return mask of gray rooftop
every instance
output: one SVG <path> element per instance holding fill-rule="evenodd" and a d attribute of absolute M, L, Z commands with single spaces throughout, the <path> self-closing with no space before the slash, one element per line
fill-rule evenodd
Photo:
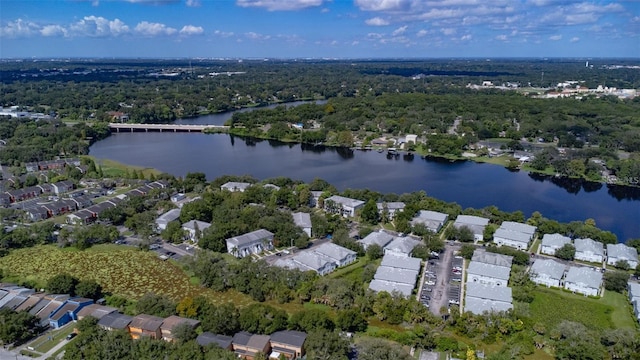
<path fill-rule="evenodd" d="M 259 242 L 265 239 L 272 238 L 274 234 L 264 229 L 260 229 L 255 231 L 238 236 L 232 238 L 226 239 L 227 243 L 229 243 L 239 247 L 240 246 L 249 244 Z"/>
<path fill-rule="evenodd" d="M 233 191 L 237 189 L 238 190 L 242 189 L 243 190 L 252 185 L 252 184 L 244 182 L 227 182 L 220 187 L 223 189 L 227 189 Z"/>
<path fill-rule="evenodd" d="M 489 219 L 481 217 L 469 215 L 458 215 L 454 223 L 455 228 L 456 227 L 467 226 L 469 227 L 474 226 L 480 226 L 484 227 L 485 226 L 489 223 Z"/>
<path fill-rule="evenodd" d="M 297 269 L 301 271 L 308 271 L 313 270 L 299 263 L 294 261 L 293 258 L 280 258 L 273 263 L 273 265 L 278 267 L 292 269 Z"/>
<path fill-rule="evenodd" d="M 602 243 L 589 238 L 583 239 L 574 239 L 574 245 L 577 252 L 589 252 L 598 255 L 604 255 L 604 247 Z"/>
<path fill-rule="evenodd" d="M 117 329 L 126 329 L 129 324 L 133 319 L 133 317 L 115 312 L 103 316 L 98 322 L 98 325 L 106 328 Z"/>
<path fill-rule="evenodd" d="M 586 287 L 598 289 L 601 285 L 603 276 L 602 273 L 595 268 L 585 267 L 580 267 L 570 266 L 565 278 L 565 283 L 571 282 L 572 283 L 585 285 Z"/>
<path fill-rule="evenodd" d="M 467 272 L 473 275 L 480 275 L 497 279 L 508 281 L 510 273 L 510 268 L 499 266 L 492 265 L 475 261 L 471 261 L 468 267 Z"/>
<path fill-rule="evenodd" d="M 513 257 L 511 256 L 494 253 L 479 249 L 476 249 L 473 254 L 472 261 L 503 267 L 511 268 L 513 259 Z"/>
<path fill-rule="evenodd" d="M 536 228 L 537 227 L 526 224 L 515 222 L 507 221 L 503 221 L 500 227 L 500 228 L 513 231 L 518 232 L 524 233 L 530 235 L 530 236 L 534 234 L 536 230 Z"/>
<path fill-rule="evenodd" d="M 640 299 L 640 283 L 630 282 L 628 282 L 628 291 L 630 299 Z"/>
<path fill-rule="evenodd" d="M 433 211 L 427 210 L 420 210 L 419 212 L 414 219 L 428 220 L 433 221 L 440 222 L 442 223 L 446 221 L 448 217 L 448 214 Z"/>
<path fill-rule="evenodd" d="M 369 285 L 369 289 L 377 292 L 381 291 L 385 291 L 391 293 L 394 291 L 401 293 L 402 295 L 406 297 L 410 296 L 413 290 L 414 286 L 412 285 L 405 284 L 375 279 L 371 281 Z"/>
<path fill-rule="evenodd" d="M 415 247 L 422 242 L 414 239 L 410 237 L 395 237 L 391 242 L 387 244 L 384 248 L 388 250 L 399 252 L 407 254 L 410 254 Z"/>
<path fill-rule="evenodd" d="M 336 195 L 335 195 L 325 199 L 325 205 L 327 201 L 332 201 L 343 206 L 354 208 L 365 204 L 365 202 L 361 200 L 354 199 Z"/>
<path fill-rule="evenodd" d="M 387 211 L 388 210 L 400 210 L 404 209 L 406 205 L 405 204 L 404 202 L 379 202 L 381 203 L 377 203 L 377 208 L 379 211 L 383 211 L 386 204 Z"/>
<path fill-rule="evenodd" d="M 312 226 L 311 217 L 310 219 L 310 214 L 301 212 L 294 212 L 296 213 L 292 213 L 292 215 L 295 225 L 302 228 L 311 228 Z"/>
<path fill-rule="evenodd" d="M 467 297 L 473 297 L 481 299 L 504 302 L 511 303 L 512 301 L 512 289 L 508 287 L 494 286 L 489 286 L 476 283 L 467 283 L 466 294 Z"/>
<path fill-rule="evenodd" d="M 494 239 L 497 237 L 513 241 L 527 244 L 531 239 L 531 235 L 521 232 L 509 230 L 502 228 L 498 228 L 494 234 Z"/>
<path fill-rule="evenodd" d="M 183 224 L 182 227 L 187 229 L 194 230 L 195 232 L 196 227 L 196 223 L 198 228 L 202 232 L 203 231 L 211 226 L 211 224 L 206 222 L 196 220 L 192 220 Z"/>
<path fill-rule="evenodd" d="M 472 297 L 467 296 L 465 299 L 464 310 L 478 315 L 482 314 L 485 312 L 494 312 L 507 311 L 513 308 L 511 303 L 499 301 L 495 301 L 483 299 Z"/>
<path fill-rule="evenodd" d="M 331 243 L 325 243 L 313 249 L 313 252 L 320 254 L 336 261 L 340 261 L 351 255 L 356 255 L 356 252 L 338 245 Z"/>
<path fill-rule="evenodd" d="M 538 258 L 533 264 L 530 269 L 530 273 L 548 277 L 548 278 L 560 280 L 563 276 L 565 271 L 566 266 L 559 262 L 549 259 Z"/>
<path fill-rule="evenodd" d="M 164 222 L 168 223 L 175 220 L 179 218 L 181 211 L 181 209 L 173 209 L 164 213 L 157 218 L 156 222 Z"/>
<path fill-rule="evenodd" d="M 415 286 L 416 280 L 418 275 L 418 271 L 406 269 L 388 267 L 384 266 L 379 266 L 375 274 L 374 279 L 378 280 L 382 280 L 400 283 Z"/>
<path fill-rule="evenodd" d="M 378 232 L 373 232 L 368 235 L 364 238 L 358 241 L 366 247 L 375 244 L 383 248 L 390 242 L 393 240 L 393 236 L 382 231 L 376 231 Z"/>
<path fill-rule="evenodd" d="M 636 262 L 638 261 L 638 255 L 637 251 L 634 247 L 630 247 L 621 243 L 616 244 L 607 244 L 607 253 L 608 257 L 612 257 L 620 259 L 625 259 Z"/>
<path fill-rule="evenodd" d="M 226 349 L 231 345 L 232 337 L 223 335 L 214 334 L 210 332 L 204 332 L 196 338 L 196 342 L 201 346 L 205 347 L 211 344 L 217 344 L 221 348 Z"/>
<path fill-rule="evenodd" d="M 288 330 L 286 331 L 279 331 L 274 333 L 270 335 L 271 341 L 283 344 L 291 345 L 297 347 L 302 347 L 306 339 L 307 335 L 306 333 L 299 331 Z"/>
<path fill-rule="evenodd" d="M 296 254 L 290 259 L 301 264 L 313 270 L 318 271 L 330 263 L 333 263 L 333 260 L 325 256 L 308 251 L 304 251 Z"/>
<path fill-rule="evenodd" d="M 559 248 L 565 245 L 566 244 L 571 244 L 571 239 L 568 237 L 556 233 L 554 234 L 545 234 L 542 239 L 542 246 L 555 247 Z"/>
<path fill-rule="evenodd" d="M 421 264 L 421 260 L 418 258 L 397 256 L 392 254 L 385 254 L 383 258 L 380 266 L 404 269 L 416 271 L 419 271 Z"/>

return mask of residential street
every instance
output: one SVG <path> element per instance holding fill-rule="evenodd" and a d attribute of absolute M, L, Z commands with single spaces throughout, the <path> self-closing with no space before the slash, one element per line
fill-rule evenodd
<path fill-rule="evenodd" d="M 452 259 L 456 250 L 458 250 L 458 247 L 453 245 L 447 244 L 444 251 L 440 256 L 440 261 L 436 263 L 436 270 L 437 281 L 435 286 L 430 304 L 430 309 L 433 314 L 440 316 L 440 310 L 443 306 L 448 308 L 448 292 L 451 270 Z"/>

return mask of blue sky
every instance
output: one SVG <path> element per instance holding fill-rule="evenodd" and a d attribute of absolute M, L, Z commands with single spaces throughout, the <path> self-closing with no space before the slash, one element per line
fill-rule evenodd
<path fill-rule="evenodd" d="M 0 57 L 110 57 L 303 58 L 477 57 L 640 57 L 640 0 L 289 0 L 1 0 L 0 5 Z"/>

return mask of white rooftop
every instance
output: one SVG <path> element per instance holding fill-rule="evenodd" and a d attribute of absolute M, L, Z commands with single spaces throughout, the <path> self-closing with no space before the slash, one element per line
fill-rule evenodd
<path fill-rule="evenodd" d="M 505 281 L 509 281 L 510 272 L 510 268 L 498 266 L 474 261 L 470 261 L 467 271 L 469 274 L 476 275 L 480 275 L 496 279 L 500 279 Z"/>
<path fill-rule="evenodd" d="M 607 244 L 607 256 L 622 259 L 627 259 L 636 262 L 638 261 L 638 255 L 637 251 L 634 247 L 630 247 L 621 243 L 616 244 Z"/>
<path fill-rule="evenodd" d="M 312 226 L 310 215 L 311 214 L 300 212 L 294 212 L 296 213 L 292 213 L 292 215 L 295 225 L 302 228 L 311 228 Z"/>
<path fill-rule="evenodd" d="M 548 278 L 560 280 L 563 276 L 565 271 L 566 266 L 559 262 L 550 259 L 538 258 L 533 264 L 530 269 L 530 273 L 548 277 Z"/>
<path fill-rule="evenodd" d="M 513 257 L 511 256 L 489 252 L 481 249 L 476 249 L 473 254 L 472 261 L 503 267 L 511 268 L 512 265 Z"/>
<path fill-rule="evenodd" d="M 383 211 L 386 204 L 387 211 L 388 210 L 401 210 L 405 208 L 405 203 L 403 202 L 381 202 L 376 204 L 379 211 Z"/>
<path fill-rule="evenodd" d="M 407 257 L 397 256 L 389 253 L 384 255 L 380 266 L 412 270 L 417 272 L 420 270 L 421 262 L 420 258 Z"/>
<path fill-rule="evenodd" d="M 473 297 L 481 299 L 511 303 L 512 301 L 512 289 L 508 287 L 496 286 L 490 286 L 471 282 L 467 283 L 466 294 L 467 297 Z"/>
<path fill-rule="evenodd" d="M 489 223 L 489 219 L 481 217 L 469 215 L 458 215 L 455 221 L 454 226 L 458 227 L 461 226 L 485 226 Z"/>
<path fill-rule="evenodd" d="M 413 290 L 414 286 L 400 283 L 392 282 L 381 280 L 377 280 L 373 279 L 369 285 L 369 289 L 377 292 L 384 291 L 391 293 L 394 291 L 401 293 L 402 295 L 406 297 L 410 296 Z"/>
<path fill-rule="evenodd" d="M 527 234 L 531 236 L 535 233 L 537 227 L 526 224 L 515 222 L 508 221 L 504 221 L 501 225 L 500 228 L 504 229 L 523 233 Z"/>
<path fill-rule="evenodd" d="M 579 284 L 583 284 L 588 287 L 598 289 L 601 285 L 603 276 L 602 273 L 595 268 L 585 267 L 580 267 L 570 266 L 565 278 L 565 283 L 569 282 Z"/>
<path fill-rule="evenodd" d="M 448 219 L 448 214 L 433 211 L 427 210 L 420 210 L 419 212 L 414 219 L 415 220 L 419 219 L 422 220 L 428 220 L 440 222 L 444 222 Z"/>
<path fill-rule="evenodd" d="M 373 232 L 368 235 L 364 238 L 357 242 L 362 243 L 365 248 L 371 245 L 375 244 L 383 248 L 390 242 L 393 240 L 393 236 L 382 231 L 376 231 L 378 232 Z"/>
<path fill-rule="evenodd" d="M 557 247 L 559 248 L 566 244 L 571 244 L 571 240 L 570 238 L 557 233 L 553 234 L 545 234 L 542 239 L 542 246 Z"/>
<path fill-rule="evenodd" d="M 332 201 L 343 206 L 352 207 L 350 208 L 355 208 L 364 204 L 365 202 L 361 200 L 354 199 L 336 195 L 335 195 L 325 199 L 325 205 L 327 201 Z"/>
<path fill-rule="evenodd" d="M 384 249 L 406 254 L 410 254 L 415 247 L 422 243 L 421 241 L 414 239 L 410 237 L 396 237 L 384 247 Z"/>
<path fill-rule="evenodd" d="M 270 238 L 274 236 L 274 234 L 264 229 L 260 229 L 255 231 L 238 236 L 227 239 L 227 243 L 237 246 L 248 244 L 261 241 L 265 239 Z"/>
<path fill-rule="evenodd" d="M 181 209 L 173 209 L 166 212 L 159 216 L 156 220 L 156 222 L 167 222 L 167 223 L 175 220 L 179 218 L 181 211 Z"/>
<path fill-rule="evenodd" d="M 515 231 L 510 230 L 502 228 L 498 228 L 494 234 L 494 239 L 497 237 L 507 239 L 512 241 L 519 242 L 527 244 L 531 239 L 529 234 L 521 232 Z"/>
<path fill-rule="evenodd" d="M 194 230 L 196 229 L 196 224 L 198 225 L 197 226 L 200 231 L 204 231 L 206 229 L 211 226 L 211 224 L 206 222 L 196 220 L 192 220 L 183 224 L 182 227 L 187 229 Z"/>
<path fill-rule="evenodd" d="M 418 273 L 418 271 L 405 269 L 388 267 L 384 266 L 379 266 L 373 279 L 395 282 L 415 286 L 416 281 Z"/>
<path fill-rule="evenodd" d="M 325 243 L 315 248 L 311 251 L 318 253 L 336 261 L 340 261 L 346 258 L 347 256 L 356 254 L 356 252 L 341 246 L 331 243 Z"/>
<path fill-rule="evenodd" d="M 576 252 L 590 252 L 597 255 L 604 255 L 604 247 L 602 243 L 589 238 L 583 239 L 574 239 L 574 245 L 576 249 Z"/>

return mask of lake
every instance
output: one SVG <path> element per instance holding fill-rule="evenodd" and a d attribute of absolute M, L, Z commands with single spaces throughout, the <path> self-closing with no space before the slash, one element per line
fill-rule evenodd
<path fill-rule="evenodd" d="M 428 195 L 466 207 L 481 208 L 492 204 L 505 211 L 522 210 L 528 218 L 533 211 L 540 211 L 543 216 L 565 222 L 594 218 L 598 227 L 614 232 L 621 241 L 631 238 L 640 238 L 640 189 L 587 182 L 580 180 L 543 177 L 523 172 L 512 172 L 500 166 L 466 161 L 455 162 L 406 156 L 388 157 L 385 153 L 321 147 L 242 138 L 226 134 L 134 132 L 115 134 L 106 139 L 98 142 L 90 148 L 90 155 L 105 159 L 111 159 L 128 164 L 155 168 L 180 177 L 189 172 L 203 172 L 210 179 L 227 174 L 243 175 L 248 174 L 260 179 L 283 176 L 308 182 L 317 177 L 327 180 L 341 190 L 348 188 L 366 188 L 385 193 L 402 193 L 424 190 Z M 222 117 L 231 118 L 231 113 L 207 116 L 183 121 L 191 123 L 223 124 Z"/>

